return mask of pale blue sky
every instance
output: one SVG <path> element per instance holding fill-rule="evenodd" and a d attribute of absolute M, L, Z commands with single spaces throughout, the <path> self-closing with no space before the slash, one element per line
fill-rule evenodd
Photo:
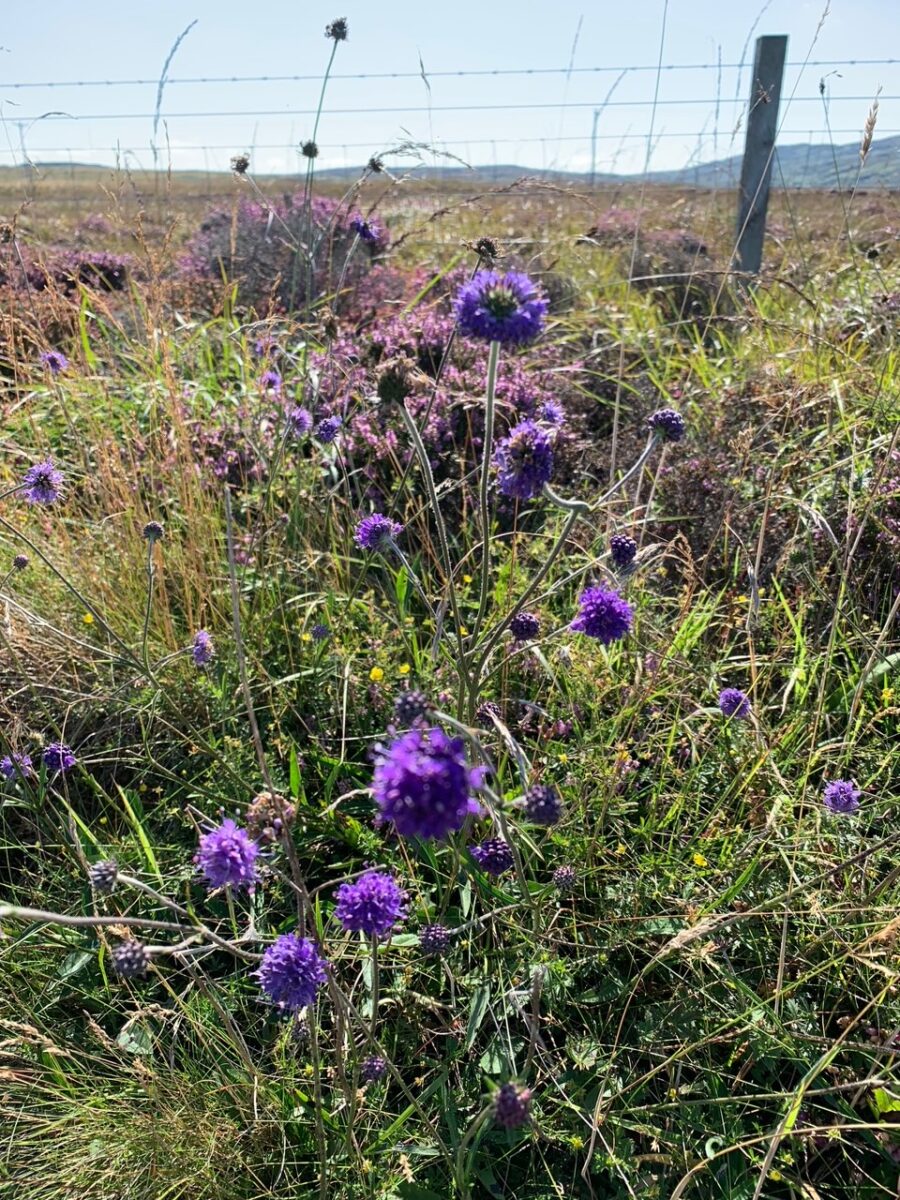
<path fill-rule="evenodd" d="M 156 85 L 13 88 L 14 83 L 116 79 L 156 80 L 176 35 L 194 18 L 198 20 L 170 67 L 170 77 L 322 74 L 331 44 L 322 36 L 325 23 L 336 15 L 347 15 L 351 37 L 338 48 L 335 74 L 418 72 L 420 57 L 430 77 L 430 92 L 421 79 L 334 79 L 329 86 L 319 136 L 322 166 L 364 162 L 370 152 L 408 138 L 445 145 L 469 163 L 502 162 L 587 169 L 593 111 L 616 86 L 598 124 L 598 169 L 640 170 L 645 158 L 656 72 L 584 71 L 592 67 L 655 66 L 665 9 L 662 0 L 517 0 L 456 0 L 450 5 L 411 0 L 313 2 L 274 0 L 256 6 L 234 0 L 156 0 L 152 4 L 104 0 L 37 0 L 18 6 L 0 35 L 0 164 L 20 161 L 20 137 L 34 160 L 114 162 L 116 146 L 148 166 Z M 900 58 L 900 0 L 833 0 L 819 32 L 826 0 L 669 0 L 662 59 L 667 64 L 716 63 L 720 54 L 726 69 L 665 71 L 660 78 L 651 166 L 666 167 L 740 151 L 752 45 L 743 75 L 726 65 L 739 62 L 750 31 L 789 34 L 789 61 Z M 280 83 L 169 84 L 162 107 L 170 150 L 161 149 L 175 167 L 226 168 L 231 153 L 251 148 L 256 171 L 296 169 L 296 144 L 311 132 L 313 117 L 289 110 L 314 110 L 320 83 L 311 79 Z M 846 67 L 789 67 L 782 113 L 783 143 L 823 138 L 827 121 L 817 85 L 826 74 L 829 115 L 836 141 L 855 141 L 877 87 L 884 88 L 877 133 L 900 132 L 900 63 Z M 556 74 L 465 77 L 439 76 L 438 71 L 506 70 L 560 67 Z M 56 110 L 86 119 L 33 118 Z M 580 21 L 573 74 L 566 75 Z"/>

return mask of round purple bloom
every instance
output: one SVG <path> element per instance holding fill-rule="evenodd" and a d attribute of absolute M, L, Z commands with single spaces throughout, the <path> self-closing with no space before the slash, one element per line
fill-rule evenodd
<path fill-rule="evenodd" d="M 571 865 L 565 864 L 557 868 L 552 875 L 553 883 L 557 890 L 562 894 L 568 893 L 575 889 L 577 881 L 577 873 Z"/>
<path fill-rule="evenodd" d="M 569 627 L 574 631 L 583 633 L 607 645 L 626 636 L 632 627 L 634 612 L 633 607 L 616 592 L 599 587 L 592 587 L 585 590 L 579 599 L 580 611 Z"/>
<path fill-rule="evenodd" d="M 533 340 L 540 334 L 549 305 L 548 300 L 540 296 L 533 282 L 524 274 L 512 271 L 503 275 L 491 270 L 477 272 L 473 278 L 462 285 L 453 303 L 453 310 L 462 332 L 472 337 L 507 344 L 524 344 Z"/>
<path fill-rule="evenodd" d="M 520 612 L 515 615 L 511 621 L 509 627 L 511 633 L 516 642 L 524 642 L 538 638 L 540 631 L 540 622 L 538 617 L 530 612 Z"/>
<path fill-rule="evenodd" d="M 422 720 L 427 715 L 430 706 L 427 698 L 424 693 L 413 689 L 409 689 L 399 693 L 394 699 L 394 718 L 397 725 L 401 728 L 409 728 Z"/>
<path fill-rule="evenodd" d="M 837 814 L 849 814 L 857 811 L 860 806 L 859 799 L 861 792 L 851 781 L 839 779 L 826 783 L 823 794 L 823 803 L 830 812 Z"/>
<path fill-rule="evenodd" d="M 260 968 L 255 973 L 263 990 L 278 1008 L 285 1012 L 295 1012 L 314 1003 L 318 989 L 327 980 L 327 960 L 319 953 L 318 948 L 312 940 L 300 937 L 296 933 L 282 934 L 264 953 Z"/>
<path fill-rule="evenodd" d="M 31 757 L 27 754 L 14 754 L 0 758 L 0 775 L 9 782 L 17 776 L 23 779 L 33 775 L 33 765 Z"/>
<path fill-rule="evenodd" d="M 118 877 L 118 865 L 114 859 L 98 861 L 88 867 L 88 876 L 92 889 L 99 894 L 109 894 L 114 890 Z"/>
<path fill-rule="evenodd" d="M 389 873 L 370 869 L 353 882 L 343 884 L 337 889 L 335 915 L 346 931 L 361 932 L 370 937 L 383 937 L 389 935 L 393 928 L 405 915 L 405 894 Z"/>
<path fill-rule="evenodd" d="M 551 398 L 544 401 L 539 408 L 538 413 L 538 417 L 546 424 L 554 428 L 560 428 L 565 422 L 565 411 L 562 405 Z"/>
<path fill-rule="evenodd" d="M 27 555 L 23 554 L 17 554 L 13 559 L 12 566 L 17 571 L 23 571 L 29 566 L 29 559 Z"/>
<path fill-rule="evenodd" d="M 475 717 L 478 724 L 481 728 L 490 729 L 495 728 L 493 717 L 502 721 L 502 712 L 499 705 L 494 701 L 488 700 L 481 703 L 476 710 Z"/>
<path fill-rule="evenodd" d="M 373 780 L 373 794 L 382 820 L 392 822 L 401 836 L 441 839 L 461 828 L 468 815 L 478 811 L 478 804 L 470 795 L 471 789 L 480 785 L 483 770 L 469 768 L 465 759 L 463 739 L 449 737 L 439 728 L 415 728 L 395 739 L 385 748 L 379 748 Z"/>
<path fill-rule="evenodd" d="M 493 1113 L 495 1122 L 503 1128 L 510 1129 L 516 1129 L 527 1123 L 529 1119 L 529 1110 L 532 1093 L 529 1089 L 519 1088 L 511 1083 L 503 1084 L 494 1097 Z"/>
<path fill-rule="evenodd" d="M 194 636 L 191 651 L 191 655 L 195 664 L 199 667 L 209 665 L 215 654 L 215 648 L 211 637 L 207 630 L 201 629 Z"/>
<path fill-rule="evenodd" d="M 118 975 L 123 978 L 132 978 L 145 975 L 150 964 L 150 955 L 145 945 L 138 941 L 133 940 L 120 943 L 111 949 L 111 960 L 113 968 Z"/>
<path fill-rule="evenodd" d="M 538 495 L 551 478 L 554 461 L 552 440 L 546 431 L 530 419 L 521 422 L 512 428 L 506 437 L 498 443 L 494 456 L 494 462 L 498 470 L 498 486 L 502 494 L 508 497 L 523 500 L 528 500 Z"/>
<path fill-rule="evenodd" d="M 653 432 L 658 434 L 664 441 L 677 442 L 683 439 L 686 429 L 686 424 L 683 416 L 675 410 L 670 408 L 665 408 L 654 412 L 648 420 L 648 424 Z"/>
<path fill-rule="evenodd" d="M 320 421 L 315 431 L 315 435 L 319 442 L 323 444 L 329 444 L 334 441 L 342 424 L 341 418 L 337 416 L 327 417 Z"/>
<path fill-rule="evenodd" d="M 293 406 L 286 412 L 289 431 L 293 436 L 298 438 L 306 436 L 312 428 L 313 420 L 311 413 L 305 408 L 298 406 Z"/>
<path fill-rule="evenodd" d="M 387 1060 L 380 1056 L 373 1055 L 366 1058 L 361 1065 L 361 1076 L 364 1082 L 369 1083 L 377 1081 L 381 1079 L 387 1074 L 388 1066 Z"/>
<path fill-rule="evenodd" d="M 627 534 L 614 534 L 610 540 L 610 553 L 614 566 L 619 570 L 626 570 L 633 562 L 637 553 L 637 542 Z"/>
<path fill-rule="evenodd" d="M 750 700 L 744 692 L 735 688 L 726 688 L 720 692 L 718 699 L 718 705 L 721 711 L 727 718 L 742 719 L 749 717 L 751 710 Z"/>
<path fill-rule="evenodd" d="M 358 214 L 352 217 L 349 223 L 351 228 L 359 237 L 363 241 L 374 243 L 379 242 L 382 238 L 382 232 L 379 226 L 373 221 L 369 221 Z"/>
<path fill-rule="evenodd" d="M 471 855 L 482 869 L 487 873 L 493 876 L 498 876 L 511 868 L 514 864 L 514 857 L 511 849 L 507 842 L 501 838 L 491 838 L 470 848 Z"/>
<path fill-rule="evenodd" d="M 60 351 L 53 350 L 40 353 L 40 362 L 50 371 L 52 375 L 57 376 L 68 368 L 69 362 L 66 356 Z"/>
<path fill-rule="evenodd" d="M 391 543 L 403 530 L 404 526 L 379 513 L 374 513 L 364 518 L 358 523 L 354 535 L 354 540 L 357 546 L 361 549 L 374 552 L 389 549 Z"/>
<path fill-rule="evenodd" d="M 76 764 L 76 758 L 69 746 L 62 743 L 49 743 L 43 751 L 42 759 L 45 766 L 48 770 L 66 773 Z"/>
<path fill-rule="evenodd" d="M 258 845 L 243 828 L 237 826 L 233 819 L 226 817 L 219 826 L 201 836 L 198 850 L 194 860 L 211 888 L 218 888 L 229 885 L 236 890 L 251 888 L 256 880 L 256 861 L 259 851 Z"/>
<path fill-rule="evenodd" d="M 143 528 L 142 534 L 143 538 L 152 543 L 161 540 L 164 535 L 164 526 L 159 522 L 154 520 L 147 523 Z"/>
<path fill-rule="evenodd" d="M 279 372 L 273 369 L 270 369 L 263 373 L 260 379 L 260 384 L 263 389 L 269 391 L 280 392 L 282 385 L 282 378 Z"/>
<path fill-rule="evenodd" d="M 563 814 L 562 802 L 558 791 L 553 785 L 535 785 L 526 792 L 524 799 L 524 809 L 527 819 L 536 824 L 548 826 L 557 823 Z"/>
<path fill-rule="evenodd" d="M 450 945 L 450 932 L 445 926 L 438 924 L 433 924 L 422 927 L 419 932 L 419 942 L 422 953 L 426 955 L 438 957 L 444 954 Z"/>
<path fill-rule="evenodd" d="M 52 459 L 47 460 L 31 467 L 27 470 L 23 480 L 24 494 L 29 503 L 47 505 L 54 503 L 59 497 L 63 479 L 62 473 L 54 467 Z"/>
<path fill-rule="evenodd" d="M 330 636 L 331 632 L 330 628 L 326 625 L 321 623 L 314 624 L 310 632 L 314 642 L 321 642 L 325 640 Z"/>

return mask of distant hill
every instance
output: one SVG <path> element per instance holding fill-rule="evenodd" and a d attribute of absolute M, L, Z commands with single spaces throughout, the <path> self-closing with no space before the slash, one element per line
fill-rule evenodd
<path fill-rule="evenodd" d="M 862 187 L 900 190 L 900 135 L 875 140 L 860 175 L 858 141 L 845 145 L 797 144 L 777 147 L 773 171 L 773 187 L 818 189 L 851 188 L 858 182 Z M 509 183 L 524 176 L 566 184 L 588 184 L 592 179 L 587 172 L 539 169 L 512 164 L 483 165 L 471 167 L 439 163 L 435 165 L 391 166 L 395 172 L 421 179 L 495 184 Z M 737 187 L 742 159 L 739 154 L 727 158 L 677 169 L 649 172 L 647 182 L 690 187 L 726 189 Z M 358 179 L 363 167 L 359 166 L 332 168 L 320 166 L 315 174 L 322 180 L 349 183 Z M 642 175 L 607 173 L 595 174 L 594 182 L 602 186 L 639 181 Z M 57 169 L 105 170 L 110 169 L 88 164 L 39 162 L 32 165 L 42 171 Z M 193 170 L 176 172 L 180 175 L 204 173 Z"/>

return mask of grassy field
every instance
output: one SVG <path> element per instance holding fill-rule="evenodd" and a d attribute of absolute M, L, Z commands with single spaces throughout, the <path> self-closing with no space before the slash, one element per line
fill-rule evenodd
<path fill-rule="evenodd" d="M 900 1141 L 898 950 L 900 494 L 897 195 L 776 194 L 759 286 L 737 290 L 728 275 L 734 196 L 631 188 L 590 193 L 526 180 L 511 188 L 416 184 L 391 167 L 342 192 L 294 181 L 55 170 L 2 172 L 0 566 L 2 926 L 0 990 L 0 1196 L 12 1200 L 260 1200 L 309 1196 L 419 1200 L 448 1197 L 859 1200 L 896 1195 Z M 494 351 L 451 303 L 475 271 L 492 266 L 483 237 L 493 239 L 497 270 L 526 272 L 549 302 L 539 335 Z M 312 1002 L 266 989 L 268 953 L 294 932 L 327 961 Z M 399 832 L 386 777 L 433 816 L 446 788 L 478 802 L 439 838 Z M 549 489 L 509 495 L 510 430 L 527 422 L 526 482 L 553 458 Z M 628 606 L 627 629 L 571 626 L 592 587 Z M 667 408 L 682 414 L 684 438 L 648 437 L 648 418 Z M 363 546 L 358 523 L 376 512 L 404 526 Z M 36 494 L 25 472 L 51 457 L 63 480 Z M 440 780 L 423 783 L 429 737 L 445 747 Z M 372 867 L 394 878 L 360 900 L 360 876 Z M 729 717 L 725 688 L 747 697 Z"/>

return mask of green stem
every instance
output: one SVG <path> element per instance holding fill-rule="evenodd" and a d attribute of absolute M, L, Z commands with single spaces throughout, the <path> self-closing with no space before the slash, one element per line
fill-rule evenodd
<path fill-rule="evenodd" d="M 496 382 L 500 349 L 500 341 L 491 341 L 489 351 L 487 374 L 482 459 L 480 485 L 480 509 L 482 540 L 482 563 L 478 612 L 474 624 L 472 637 L 475 644 L 487 610 L 490 578 L 490 553 L 491 521 L 489 501 L 490 474 L 493 437 Z"/>
<path fill-rule="evenodd" d="M 153 557 L 154 540 L 151 536 L 148 540 L 147 575 L 147 598 L 142 635 L 141 656 L 146 674 L 149 678 L 151 674 L 148 652 L 148 640 L 152 605 L 154 578 Z"/>

